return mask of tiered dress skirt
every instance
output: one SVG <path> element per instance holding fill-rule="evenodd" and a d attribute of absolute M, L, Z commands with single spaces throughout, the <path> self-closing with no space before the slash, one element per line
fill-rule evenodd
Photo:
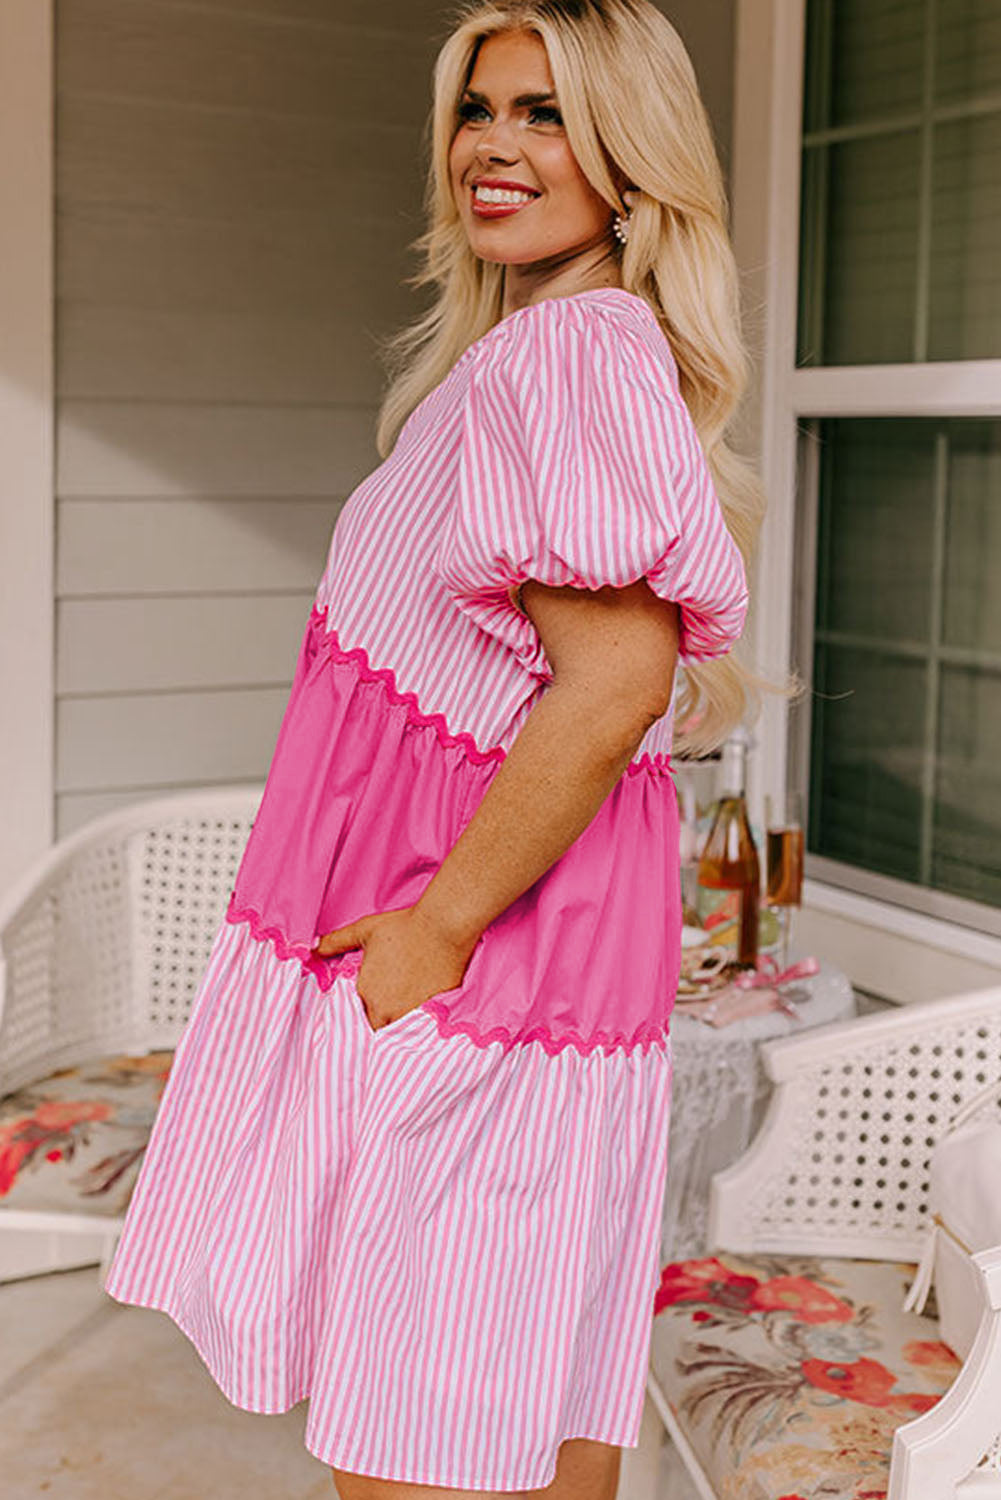
<path fill-rule="evenodd" d="M 628 945 L 637 914 L 617 910 L 614 882 L 594 878 L 610 857 L 599 823 L 554 880 L 528 892 L 483 933 L 460 984 L 375 1030 L 354 984 L 363 953 L 311 957 L 315 937 L 363 914 L 411 904 L 453 843 L 503 756 L 483 756 L 396 690 L 390 673 L 371 670 L 362 651 L 342 651 L 319 609 L 313 609 L 267 787 L 165 1090 L 105 1290 L 120 1301 L 164 1310 L 189 1337 L 227 1399 L 249 1412 L 276 1413 L 309 1397 L 306 1447 L 334 1468 L 414 1483 L 472 1489 L 533 1489 L 552 1482 L 560 1442 L 578 1435 L 628 1447 L 639 1441 L 668 1150 L 671 1065 L 668 974 L 662 1015 L 643 1014 L 652 953 L 641 947 L 610 965 L 594 932 L 610 921 Z M 623 777 L 607 816 L 631 817 L 639 840 L 659 818 L 670 848 L 675 788 L 661 765 Z M 671 869 L 651 889 L 650 902 L 671 904 Z M 562 943 L 572 910 L 583 941 Z"/>

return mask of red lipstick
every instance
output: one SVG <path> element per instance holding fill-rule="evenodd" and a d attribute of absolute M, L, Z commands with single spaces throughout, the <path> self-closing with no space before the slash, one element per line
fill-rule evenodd
<path fill-rule="evenodd" d="M 540 195 L 536 190 L 514 180 L 495 178 L 479 178 L 470 185 L 472 211 L 476 216 L 489 219 L 507 217 L 519 211 Z M 477 200 L 476 191 L 478 186 L 518 191 L 531 194 L 531 198 L 521 203 L 483 203 Z"/>

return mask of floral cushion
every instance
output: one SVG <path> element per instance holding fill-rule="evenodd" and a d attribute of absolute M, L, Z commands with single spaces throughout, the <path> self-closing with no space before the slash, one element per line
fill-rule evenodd
<path fill-rule="evenodd" d="M 173 1051 L 160 1051 L 141 1056 L 109 1055 L 60 1071 L 0 1099 L 0 1215 L 6 1209 L 94 1214 L 119 1217 L 127 1208 L 173 1057 Z"/>
<path fill-rule="evenodd" d="M 722 1252 L 717 1256 L 664 1265 L 656 1298 L 651 1353 L 652 1371 L 720 1500 L 886 1500 L 893 1430 L 933 1406 L 957 1375 L 961 1363 L 939 1339 L 934 1318 L 900 1311 L 915 1270 L 913 1264 L 771 1256 L 746 1257 Z"/>

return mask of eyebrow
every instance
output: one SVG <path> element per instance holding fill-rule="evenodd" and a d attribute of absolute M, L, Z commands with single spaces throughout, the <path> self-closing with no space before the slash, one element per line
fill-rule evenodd
<path fill-rule="evenodd" d="M 555 101 L 556 97 L 551 91 L 543 93 L 528 93 L 517 96 L 513 101 L 515 107 L 526 107 L 550 101 Z M 464 92 L 467 97 L 474 101 L 485 105 L 489 103 L 488 96 L 467 87 Z"/>

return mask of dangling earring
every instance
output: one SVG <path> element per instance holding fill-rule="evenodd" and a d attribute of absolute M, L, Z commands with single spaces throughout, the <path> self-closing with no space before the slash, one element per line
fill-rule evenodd
<path fill-rule="evenodd" d="M 612 221 L 613 232 L 621 244 L 625 245 L 628 239 L 630 222 L 635 201 L 635 192 L 627 191 L 622 194 L 623 200 L 627 206 L 627 213 L 623 216 L 617 212 Z"/>

